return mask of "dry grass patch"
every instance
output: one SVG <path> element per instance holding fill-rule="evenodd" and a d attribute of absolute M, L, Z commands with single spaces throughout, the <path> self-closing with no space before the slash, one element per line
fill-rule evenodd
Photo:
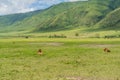
<path fill-rule="evenodd" d="M 37 44 L 37 42 L 33 43 L 35 42 L 29 44 L 39 45 L 43 45 L 52 46 L 61 46 L 65 43 L 53 42 L 41 42 L 43 43 L 38 42 Z"/>
<path fill-rule="evenodd" d="M 88 47 L 97 48 L 101 48 L 110 47 L 108 48 L 113 47 L 119 47 L 120 45 L 112 44 L 83 44 L 79 46 L 82 47 Z"/>

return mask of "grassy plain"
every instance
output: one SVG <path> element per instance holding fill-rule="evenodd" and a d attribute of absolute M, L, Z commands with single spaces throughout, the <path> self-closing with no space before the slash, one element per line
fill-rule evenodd
<path fill-rule="evenodd" d="M 23 38 L 7 38 L 5 39 L 0 39 L 0 80 L 120 80 L 120 39 L 94 39 L 96 38 L 90 39 L 81 39 L 57 38 L 30 38 L 27 39 Z M 109 53 L 102 52 L 105 47 L 109 48 L 112 51 Z M 41 56 L 37 54 L 38 49 L 42 49 L 43 53 L 45 53 Z"/>

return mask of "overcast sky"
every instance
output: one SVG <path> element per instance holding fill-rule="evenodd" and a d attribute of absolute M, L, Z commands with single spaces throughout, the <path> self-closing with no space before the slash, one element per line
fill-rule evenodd
<path fill-rule="evenodd" d="M 0 15 L 3 15 L 15 13 L 22 13 L 30 11 L 34 11 L 35 10 L 48 8 L 50 6 L 54 4 L 57 4 L 63 2 L 67 2 L 82 1 L 87 1 L 85 0 L 0 0 Z"/>

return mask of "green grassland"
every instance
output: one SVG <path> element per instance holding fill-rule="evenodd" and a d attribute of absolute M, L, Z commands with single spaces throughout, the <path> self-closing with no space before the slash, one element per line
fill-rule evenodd
<path fill-rule="evenodd" d="M 20 31 L 16 32 L 18 31 L 5 33 L 0 33 L 0 38 L 9 38 L 14 37 L 12 38 L 16 37 L 20 37 L 25 38 L 27 36 L 31 38 L 39 38 L 37 37 L 42 38 L 50 38 L 48 37 L 56 35 L 59 36 L 66 36 L 66 38 L 81 38 L 79 39 L 84 38 L 105 38 L 105 36 L 110 36 L 110 38 L 120 38 L 120 31 L 115 29 L 111 30 L 109 29 L 100 31 L 100 30 L 96 28 L 92 29 L 94 28 L 90 29 L 92 28 L 75 28 L 77 29 L 67 30 L 58 31 L 48 32 L 43 32 L 37 33 L 39 32 L 31 33 L 27 31 L 26 31 L 18 32 Z M 77 34 L 79 35 L 76 35 Z"/>
<path fill-rule="evenodd" d="M 0 80 L 120 80 L 120 53 L 120 39 L 95 39 L 97 38 L 91 39 L 78 39 L 60 38 L 53 38 L 55 39 L 49 38 L 27 38 L 29 39 L 21 38 L 13 38 L 3 39 L 4 38 L 0 39 Z M 112 51 L 109 53 L 102 52 L 105 47 L 109 48 Z M 43 53 L 43 55 L 41 56 L 37 54 L 38 49 L 42 49 Z"/>

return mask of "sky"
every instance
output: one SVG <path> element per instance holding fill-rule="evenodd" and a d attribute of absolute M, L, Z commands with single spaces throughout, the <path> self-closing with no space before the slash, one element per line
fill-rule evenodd
<path fill-rule="evenodd" d="M 0 15 L 12 14 L 15 13 L 23 13 L 36 10 L 44 9 L 50 7 L 52 5 L 57 4 L 63 2 L 68 2 L 83 1 L 87 1 L 85 0 L 0 0 Z"/>

